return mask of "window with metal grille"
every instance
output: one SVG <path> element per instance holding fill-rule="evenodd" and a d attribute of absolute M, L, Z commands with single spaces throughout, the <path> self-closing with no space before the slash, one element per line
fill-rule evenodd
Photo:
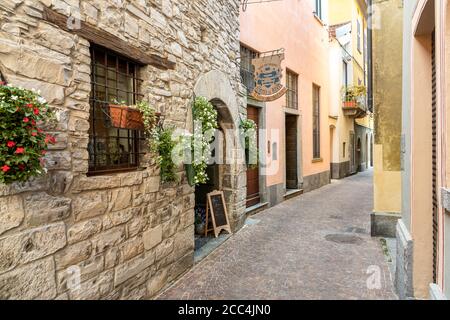
<path fill-rule="evenodd" d="M 320 87 L 314 84 L 313 87 L 313 158 L 316 159 L 320 159 L 321 155 L 320 136 Z"/>
<path fill-rule="evenodd" d="M 298 75 L 288 69 L 286 71 L 286 86 L 287 90 L 286 95 L 286 104 L 287 108 L 296 109 L 298 109 Z"/>
<path fill-rule="evenodd" d="M 241 77 L 243 84 L 246 86 L 248 94 L 252 92 L 255 86 L 254 74 L 255 70 L 253 65 L 252 60 L 259 57 L 259 53 L 241 44 L 240 49 L 240 63 Z"/>
<path fill-rule="evenodd" d="M 137 130 L 116 128 L 112 126 L 108 105 L 115 104 L 133 105 L 143 97 L 139 92 L 139 86 L 142 80 L 138 78 L 139 70 L 139 65 L 128 59 L 106 49 L 93 45 L 91 45 L 91 87 L 90 110 L 89 151 L 89 174 L 98 174 L 137 169 L 139 165 L 140 147 L 140 141 L 144 139 L 142 131 Z"/>

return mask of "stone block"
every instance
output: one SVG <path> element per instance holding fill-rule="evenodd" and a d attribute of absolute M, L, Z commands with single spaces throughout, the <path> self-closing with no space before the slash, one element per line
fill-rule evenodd
<path fill-rule="evenodd" d="M 75 289 L 75 286 L 90 279 L 104 271 L 104 258 L 101 254 L 90 258 L 78 264 L 68 267 L 70 268 L 63 269 L 57 273 L 57 285 L 58 293 L 64 292 Z M 74 268 L 78 268 L 77 272 L 73 272 Z"/>
<path fill-rule="evenodd" d="M 78 289 L 69 291 L 69 295 L 72 300 L 98 300 L 110 293 L 113 289 L 114 270 L 110 270 L 104 272 L 97 276 L 88 280 L 88 281 L 81 283 L 80 288 Z"/>
<path fill-rule="evenodd" d="M 126 236 L 124 227 L 116 227 L 101 233 L 97 235 L 92 238 L 92 242 L 94 251 L 94 254 L 98 254 L 103 252 L 108 249 L 112 248 L 123 242 L 125 240 Z"/>
<path fill-rule="evenodd" d="M 114 284 L 116 287 L 124 282 L 129 279 L 137 275 L 154 264 L 155 260 L 155 252 L 148 252 L 139 256 L 120 265 L 115 268 L 115 275 Z"/>
<path fill-rule="evenodd" d="M 76 224 L 70 227 L 67 232 L 68 239 L 68 243 L 71 244 L 85 240 L 98 233 L 102 230 L 102 218 L 95 218 L 93 219 L 84 221 Z"/>
<path fill-rule="evenodd" d="M 27 227 L 33 227 L 60 221 L 68 217 L 71 211 L 71 199 L 63 197 L 55 197 L 51 196 L 46 193 L 37 193 L 27 196 L 25 199 L 25 206 L 27 214 L 25 219 Z"/>
<path fill-rule="evenodd" d="M 75 217 L 75 221 L 79 221 L 85 219 L 94 217 L 105 213 L 107 209 L 108 205 L 108 198 L 106 192 L 91 192 L 82 194 L 76 196 L 73 201 L 73 213 Z"/>
<path fill-rule="evenodd" d="M 147 293 L 149 298 L 153 297 L 154 296 L 167 284 L 169 276 L 169 273 L 167 268 L 166 268 L 162 270 L 159 270 L 156 274 L 152 276 L 148 282 L 147 287 Z"/>
<path fill-rule="evenodd" d="M 131 206 L 132 194 L 131 189 L 129 188 L 121 188 L 112 191 L 111 194 L 110 202 L 112 206 L 111 210 L 116 211 L 123 210 Z"/>
<path fill-rule="evenodd" d="M 66 248 L 55 255 L 56 269 L 59 270 L 78 264 L 78 263 L 87 259 L 91 256 L 92 250 L 92 244 L 90 241 L 78 242 L 80 243 L 70 245 Z"/>
<path fill-rule="evenodd" d="M 162 238 L 163 236 L 162 232 L 163 230 L 161 225 L 157 226 L 157 227 L 150 229 L 145 232 L 144 231 L 143 238 L 144 246 L 146 250 L 150 250 L 160 243 L 162 242 Z"/>
<path fill-rule="evenodd" d="M 56 294 L 55 272 L 53 259 L 50 257 L 45 259 L 38 261 L 32 263 L 16 269 L 0 276 L 0 300 L 29 300 L 38 299 L 45 300 L 55 298 Z"/>
<path fill-rule="evenodd" d="M 9 196 L 5 197 L 0 197 L 0 235 L 7 231 L 16 227 L 20 225 L 24 219 L 25 215 L 23 207 L 22 198 L 19 196 Z"/>
<path fill-rule="evenodd" d="M 1 238 L 0 239 L 0 250 L 1 254 L 0 265 L 0 274 L 11 270 L 19 265 L 28 263 L 50 255 L 54 253 L 65 246 L 67 241 L 65 227 L 64 223 L 57 223 L 52 225 L 24 231 L 20 233 Z"/>
<path fill-rule="evenodd" d="M 161 180 L 159 176 L 154 176 L 152 177 L 146 178 L 144 182 L 145 184 L 145 192 L 147 193 L 151 193 L 158 192 L 160 188 L 160 184 Z"/>
<path fill-rule="evenodd" d="M 128 240 L 122 244 L 121 244 L 119 248 L 120 254 L 120 261 L 123 262 L 131 259 L 144 252 L 144 244 L 142 238 L 142 236 L 139 236 L 132 239 Z"/>
<path fill-rule="evenodd" d="M 48 83 L 56 84 L 62 86 L 68 85 L 68 68 L 60 61 L 52 57 L 41 54 L 37 54 L 32 48 L 22 45 L 18 42 L 14 42 L 3 38 L 0 41 L 0 60 L 2 65 L 11 72 L 17 75 L 21 75 L 28 78 L 42 80 Z M 32 88 L 38 89 L 36 86 Z M 61 35 L 61 32 L 56 33 Z"/>
<path fill-rule="evenodd" d="M 110 189 L 120 187 L 120 178 L 117 176 L 111 177 L 113 176 L 97 176 L 95 177 L 85 177 L 77 178 L 74 182 L 73 191 L 77 192 L 95 190 Z"/>

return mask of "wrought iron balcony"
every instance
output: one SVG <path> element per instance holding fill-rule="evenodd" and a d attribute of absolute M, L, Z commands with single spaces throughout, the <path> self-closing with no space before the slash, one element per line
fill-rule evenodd
<path fill-rule="evenodd" d="M 363 118 L 367 115 L 368 107 L 367 109 L 367 104 L 364 96 L 364 99 L 358 99 L 346 101 L 343 102 L 343 109 L 344 115 L 356 119 Z"/>

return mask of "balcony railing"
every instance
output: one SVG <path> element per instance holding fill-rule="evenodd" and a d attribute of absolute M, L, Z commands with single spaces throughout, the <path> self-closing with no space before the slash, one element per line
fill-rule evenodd
<path fill-rule="evenodd" d="M 366 90 L 365 86 L 350 86 L 343 88 L 343 107 L 344 115 L 354 118 L 364 118 L 367 114 L 368 109 L 367 106 L 367 97 Z"/>
<path fill-rule="evenodd" d="M 367 104 L 364 97 L 364 99 L 359 99 L 344 101 L 343 104 L 343 109 L 344 115 L 353 118 L 363 118 L 367 115 L 368 107 L 367 109 Z"/>

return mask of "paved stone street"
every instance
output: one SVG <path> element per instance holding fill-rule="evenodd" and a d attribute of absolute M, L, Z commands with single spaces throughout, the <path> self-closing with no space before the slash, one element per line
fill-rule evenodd
<path fill-rule="evenodd" d="M 161 295 L 158 299 L 396 299 L 392 286 L 391 278 L 380 240 L 370 238 L 370 214 L 372 206 L 372 172 L 368 171 L 352 177 L 339 181 L 320 189 L 285 202 L 254 217 L 259 223 L 247 226 L 235 235 L 207 258 L 197 265 L 181 279 Z M 381 281 L 381 289 L 368 289 L 367 281 L 372 275 L 368 271 L 380 274 Z"/>

